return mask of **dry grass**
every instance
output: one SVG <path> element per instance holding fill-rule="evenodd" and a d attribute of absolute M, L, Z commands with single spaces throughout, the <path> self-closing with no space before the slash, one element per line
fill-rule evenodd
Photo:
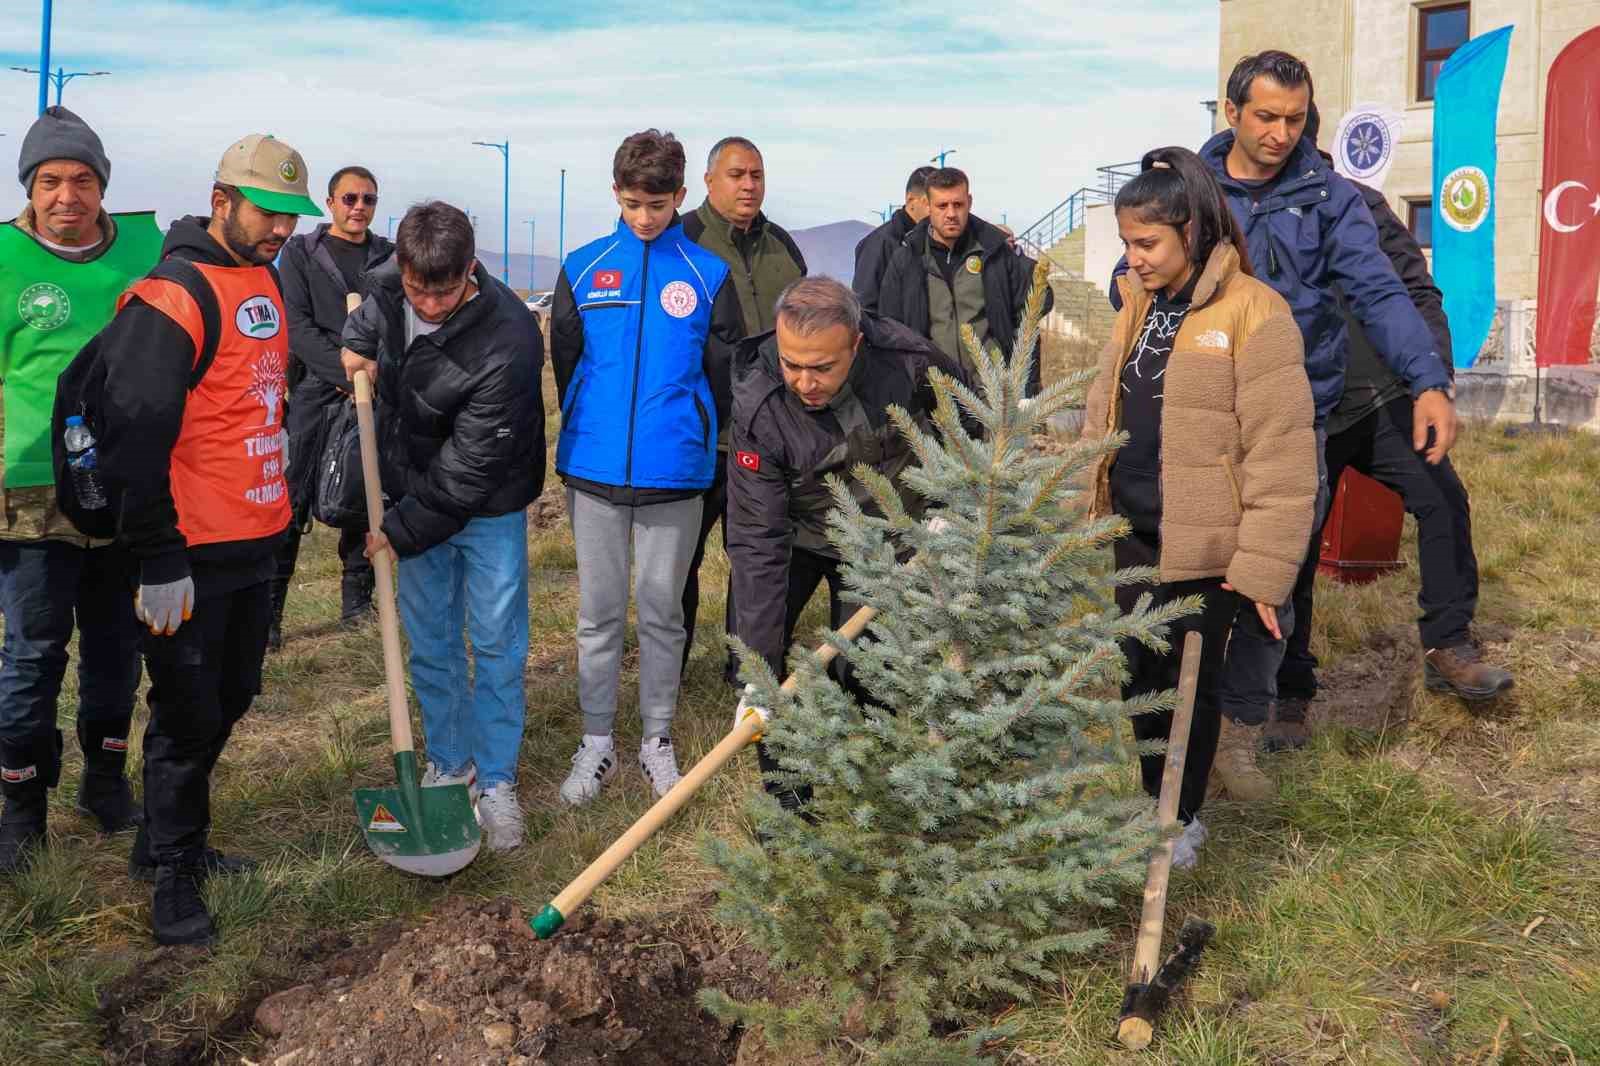
<path fill-rule="evenodd" d="M 1457 455 L 1473 496 L 1484 582 L 1483 621 L 1504 629 L 1502 648 L 1518 673 L 1517 695 L 1480 717 L 1409 684 L 1386 734 L 1333 727 L 1306 754 L 1278 759 L 1283 798 L 1254 809 L 1218 803 L 1207 816 L 1214 833 L 1198 872 L 1175 881 L 1170 916 L 1206 915 L 1220 932 L 1187 996 L 1168 1015 L 1149 1063 L 1600 1063 L 1600 841 L 1590 824 L 1600 793 L 1600 644 L 1587 628 L 1600 605 L 1592 564 L 1600 555 L 1600 442 L 1589 438 L 1508 441 L 1495 429 L 1472 430 Z M 532 630 L 520 788 L 529 823 L 528 844 L 508 856 L 488 853 L 447 884 L 410 880 L 367 855 L 351 814 L 351 789 L 383 782 L 389 768 L 379 643 L 374 630 L 351 636 L 325 630 L 337 607 L 337 564 L 327 530 L 309 538 L 288 611 L 289 646 L 267 662 L 266 691 L 239 730 L 215 777 L 215 842 L 269 860 L 262 874 L 210 889 L 224 937 L 212 953 L 163 953 L 140 1011 L 159 1040 L 202 1036 L 217 1059 L 236 1062 L 251 1040 L 226 1020 L 263 991 L 294 982 L 304 946 L 426 912 L 447 895 L 512 895 L 534 911 L 649 805 L 648 788 L 631 762 L 603 800 L 582 812 L 562 809 L 555 794 L 579 734 L 572 634 L 577 596 L 569 530 L 562 523 L 530 534 Z M 0 887 L 0 1063 L 100 1062 L 96 995 L 116 976 L 152 966 L 147 893 L 124 875 L 128 838 L 99 839 L 70 808 L 76 756 L 53 803 L 51 853 L 30 874 Z M 737 802 L 757 782 L 751 759 L 740 759 L 598 893 L 592 905 L 615 914 L 695 909 L 710 882 L 693 849 L 697 833 L 744 833 Z M 1132 1062 L 1110 1044 L 1128 937 L 1112 953 L 1062 970 L 1059 982 L 1014 1015 L 1023 1030 L 1012 1060 L 1064 1064 Z M 714 549 L 705 570 L 701 629 L 674 732 L 686 765 L 727 730 L 733 697 L 720 680 L 719 620 L 726 559 Z M 1366 657 L 1371 636 L 1406 626 L 1414 613 L 1415 559 L 1405 572 L 1363 589 L 1326 589 L 1315 644 L 1330 666 Z M 637 741 L 637 715 L 625 683 L 619 745 Z M 1084 354 L 1047 349 L 1052 373 Z"/>

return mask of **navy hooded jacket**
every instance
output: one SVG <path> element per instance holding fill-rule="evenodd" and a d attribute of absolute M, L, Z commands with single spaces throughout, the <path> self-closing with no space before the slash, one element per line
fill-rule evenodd
<path fill-rule="evenodd" d="M 1277 185 L 1257 203 L 1252 201 L 1250 187 L 1227 174 L 1226 160 L 1234 142 L 1234 131 L 1226 130 L 1213 136 L 1198 153 L 1215 173 L 1243 229 L 1255 275 L 1285 298 L 1301 331 L 1319 426 L 1341 400 L 1349 345 L 1346 324 L 1332 290 L 1337 285 L 1379 356 L 1407 385 L 1414 398 L 1429 389 L 1447 390 L 1450 382 L 1431 333 L 1381 247 L 1374 219 L 1354 185 L 1336 173 L 1304 137 L 1286 162 Z"/>

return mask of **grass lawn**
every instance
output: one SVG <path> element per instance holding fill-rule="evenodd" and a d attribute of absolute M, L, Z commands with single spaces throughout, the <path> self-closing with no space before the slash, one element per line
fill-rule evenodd
<path fill-rule="evenodd" d="M 1310 751 L 1272 760 L 1282 797 L 1258 808 L 1220 802 L 1207 810 L 1212 836 L 1196 872 L 1174 877 L 1168 929 L 1192 913 L 1216 922 L 1218 937 L 1142 1063 L 1600 1063 L 1600 634 L 1589 628 L 1600 611 L 1600 440 L 1586 436 L 1507 439 L 1497 427 L 1472 426 L 1454 456 L 1472 495 L 1483 591 L 1479 617 L 1493 653 L 1517 672 L 1514 693 L 1478 714 L 1423 690 L 1415 634 L 1415 542 L 1408 528 L 1405 570 L 1369 586 L 1320 588 L 1314 644 L 1328 671 L 1321 732 Z M 338 609 L 338 565 L 328 529 L 308 537 L 287 613 L 288 646 L 267 660 L 265 690 L 239 728 L 214 778 L 214 844 L 266 860 L 260 874 L 207 888 L 223 937 L 213 952 L 155 952 L 148 933 L 149 891 L 125 876 L 130 837 L 100 838 L 71 807 L 79 766 L 71 741 L 63 786 L 52 797 L 50 851 L 30 872 L 0 886 L 0 1064 L 100 1063 L 105 1032 L 96 1004 L 107 986 L 134 987 L 152 1062 L 177 1045 L 189 1061 L 252 1059 L 256 1041 L 237 1013 L 263 993 L 295 982 L 308 954 L 397 918 L 421 917 L 448 896 L 514 896 L 532 913 L 650 805 L 649 791 L 631 756 L 639 740 L 630 655 L 619 725 L 625 770 L 599 803 L 574 813 L 556 798 L 579 732 L 573 635 L 577 595 L 571 534 L 562 519 L 530 532 L 532 631 L 520 792 L 528 814 L 528 844 L 507 856 L 488 852 L 447 884 L 410 879 L 368 856 L 351 811 L 352 788 L 385 783 L 390 774 L 380 646 L 374 626 L 352 636 L 328 628 Z M 738 799 L 757 784 L 753 757 L 742 757 L 609 881 L 590 904 L 611 915 L 670 914 L 694 923 L 710 876 L 695 856 L 698 833 L 744 833 Z M 1023 1030 L 1013 1060 L 1060 1064 L 1134 1062 L 1111 1043 L 1139 901 L 1129 899 L 1114 951 L 1071 967 L 1015 1015 Z M 728 729 L 734 697 L 720 680 L 720 624 L 726 564 L 719 545 L 708 555 L 696 654 L 685 682 L 675 734 L 685 768 Z M 70 676 L 60 706 L 69 737 L 76 690 Z"/>

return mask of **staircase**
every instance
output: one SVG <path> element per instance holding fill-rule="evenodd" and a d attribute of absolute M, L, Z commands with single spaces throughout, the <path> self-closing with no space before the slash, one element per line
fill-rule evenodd
<path fill-rule="evenodd" d="M 1019 233 L 1016 239 L 1031 257 L 1050 261 L 1050 281 L 1055 299 L 1053 317 L 1058 315 L 1067 329 L 1096 344 L 1103 342 L 1109 335 L 1115 316 L 1106 297 L 1105 279 L 1086 279 L 1084 275 L 1086 233 L 1083 226 L 1090 205 L 1112 203 L 1119 189 L 1139 173 L 1139 163 L 1133 162 L 1096 168 L 1101 177 L 1097 183 L 1080 188 L 1033 224 Z"/>

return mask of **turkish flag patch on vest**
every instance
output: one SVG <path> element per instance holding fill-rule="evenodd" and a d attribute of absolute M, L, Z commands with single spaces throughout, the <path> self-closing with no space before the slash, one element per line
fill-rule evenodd
<path fill-rule="evenodd" d="M 739 451 L 735 453 L 736 461 L 740 467 L 757 473 L 760 469 L 761 463 L 760 457 L 757 453 L 746 451 Z"/>

